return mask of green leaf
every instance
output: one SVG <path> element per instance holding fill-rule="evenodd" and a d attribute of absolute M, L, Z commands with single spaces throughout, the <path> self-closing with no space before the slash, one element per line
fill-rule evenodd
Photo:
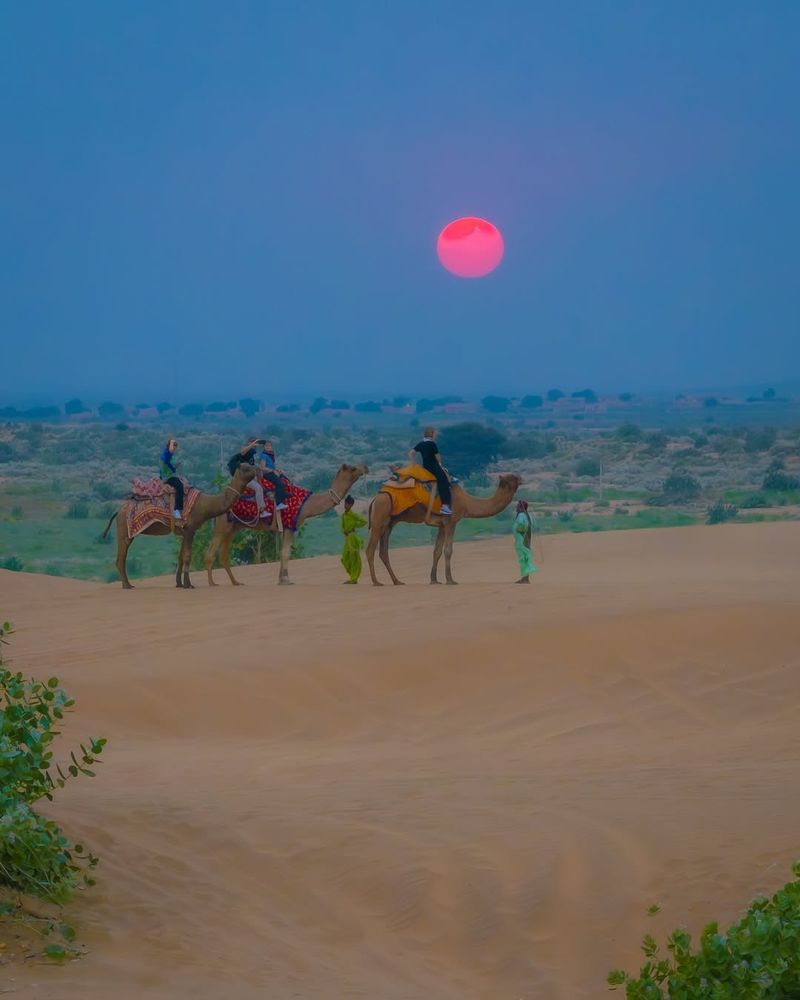
<path fill-rule="evenodd" d="M 62 945 L 49 945 L 44 950 L 45 956 L 52 961 L 60 964 L 64 962 L 67 956 L 67 951 Z"/>

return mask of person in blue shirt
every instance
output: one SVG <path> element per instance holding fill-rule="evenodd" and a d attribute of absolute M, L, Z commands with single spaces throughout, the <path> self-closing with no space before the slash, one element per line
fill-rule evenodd
<path fill-rule="evenodd" d="M 258 469 L 258 475 L 263 479 L 271 483 L 274 488 L 276 506 L 276 510 L 286 510 L 285 497 L 285 487 L 282 478 L 276 470 L 274 449 L 271 441 L 263 440 L 259 442 L 262 450 L 259 456 Z"/>
<path fill-rule="evenodd" d="M 177 521 L 181 521 L 184 504 L 184 485 L 178 473 L 179 464 L 174 457 L 178 447 L 177 440 L 170 438 L 160 456 L 159 465 L 159 476 L 161 480 L 175 490 L 175 505 L 173 511 L 173 518 Z"/>

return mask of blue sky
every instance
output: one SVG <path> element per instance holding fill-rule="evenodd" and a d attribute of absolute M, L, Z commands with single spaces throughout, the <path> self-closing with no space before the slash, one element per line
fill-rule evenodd
<path fill-rule="evenodd" d="M 777 382 L 800 377 L 798 249 L 800 153 L 800 3 L 582 1 L 566 5 L 519 2 L 291 3 L 99 2 L 0 5 L 0 309 L 5 397 L 228 397 L 247 394 L 278 400 L 321 393 L 536 391 L 550 386 L 647 389 Z M 490 277 L 468 282 L 445 273 L 434 254 L 441 226 L 465 213 L 487 217 L 503 231 L 506 259 Z"/>

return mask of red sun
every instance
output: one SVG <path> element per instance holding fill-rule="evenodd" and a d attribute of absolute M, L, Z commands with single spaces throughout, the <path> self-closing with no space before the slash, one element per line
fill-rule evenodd
<path fill-rule="evenodd" d="M 504 242 L 498 229 L 488 221 L 475 217 L 462 217 L 448 224 L 439 235 L 437 243 L 437 253 L 440 261 L 445 268 L 456 276 L 467 278 L 476 278 L 485 276 L 495 269 L 503 258 L 504 250 Z"/>

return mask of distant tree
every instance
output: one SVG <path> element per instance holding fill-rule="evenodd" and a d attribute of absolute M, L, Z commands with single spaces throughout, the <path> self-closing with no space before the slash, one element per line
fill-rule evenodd
<path fill-rule="evenodd" d="M 433 401 L 426 398 L 417 400 L 415 407 L 416 413 L 421 414 L 427 412 L 432 411 L 434 407 Z"/>
<path fill-rule="evenodd" d="M 484 397 L 481 401 L 482 408 L 493 413 L 504 413 L 509 409 L 510 401 L 508 398 L 494 395 L 489 395 Z"/>
<path fill-rule="evenodd" d="M 543 398 L 539 395 L 526 395 L 521 398 L 520 404 L 521 408 L 528 409 L 534 409 L 542 407 L 543 403 Z"/>
<path fill-rule="evenodd" d="M 634 398 L 634 394 L 630 392 L 624 392 L 619 394 L 618 399 L 623 402 L 631 402 Z"/>
<path fill-rule="evenodd" d="M 14 459 L 14 451 L 12 447 L 8 442 L 0 441 L 0 463 L 6 463 Z"/>
<path fill-rule="evenodd" d="M 644 442 L 647 446 L 650 453 L 654 455 L 663 453 L 666 449 L 668 445 L 669 439 L 665 433 L 660 431 L 656 431 L 644 436 Z"/>
<path fill-rule="evenodd" d="M 109 418 L 121 416 L 124 412 L 124 407 L 118 403 L 110 401 L 104 401 L 98 408 L 98 413 L 101 418 Z"/>
<path fill-rule="evenodd" d="M 215 401 L 205 406 L 205 411 L 211 413 L 220 413 L 225 412 L 228 408 L 226 403 L 222 401 Z"/>
<path fill-rule="evenodd" d="M 327 400 L 322 397 L 317 397 L 312 403 L 309 408 L 309 410 L 312 414 L 316 414 L 324 410 L 329 408 L 329 404 Z"/>
<path fill-rule="evenodd" d="M 0 569 L 17 572 L 23 571 L 24 565 L 21 560 L 14 556 L 10 556 L 0 561 Z"/>
<path fill-rule="evenodd" d="M 703 402 L 704 407 L 709 408 L 715 407 L 719 405 L 719 400 L 715 397 L 706 397 Z"/>
<path fill-rule="evenodd" d="M 765 474 L 762 485 L 763 489 L 778 492 L 788 492 L 800 489 L 800 479 L 785 472 L 785 466 L 782 460 L 776 460 L 770 465 Z"/>
<path fill-rule="evenodd" d="M 64 407 L 64 411 L 67 416 L 78 415 L 84 413 L 89 412 L 88 408 L 83 403 L 80 399 L 76 398 L 65 403 Z"/>
<path fill-rule="evenodd" d="M 774 388 L 768 388 L 763 392 L 762 397 L 763 399 L 768 400 L 774 399 L 776 396 L 776 392 Z"/>
<path fill-rule="evenodd" d="M 600 475 L 601 471 L 601 466 L 600 461 L 594 458 L 586 457 L 578 461 L 576 465 L 575 472 L 576 476 L 581 477 L 596 477 Z"/>
<path fill-rule="evenodd" d="M 166 402 L 160 402 L 156 405 L 156 409 L 159 414 L 163 414 L 175 408 L 172 403 Z"/>
<path fill-rule="evenodd" d="M 572 393 L 572 398 L 582 398 L 589 403 L 596 402 L 598 398 L 594 390 L 588 388 L 581 390 Z"/>
<path fill-rule="evenodd" d="M 281 404 L 276 407 L 276 412 L 283 413 L 292 413 L 297 412 L 301 409 L 300 404 L 296 403 L 292 403 L 288 404 Z"/>
<path fill-rule="evenodd" d="M 548 390 L 546 399 L 550 402 L 555 402 L 564 397 L 565 393 L 559 389 L 555 388 Z"/>
<path fill-rule="evenodd" d="M 115 425 L 115 430 L 119 432 L 125 432 L 129 430 L 129 426 L 127 423 L 121 422 Z"/>
<path fill-rule="evenodd" d="M 204 407 L 203 404 L 197 403 L 189 403 L 180 407 L 178 411 L 179 415 L 186 417 L 198 417 L 202 415 L 204 411 Z"/>
<path fill-rule="evenodd" d="M 237 401 L 234 400 L 226 402 L 225 407 L 226 411 L 231 411 L 237 409 L 238 405 Z"/>
<path fill-rule="evenodd" d="M 368 401 L 366 402 L 360 402 L 355 404 L 354 409 L 356 412 L 365 413 L 377 413 L 382 412 L 382 406 L 380 403 L 373 401 Z"/>
<path fill-rule="evenodd" d="M 345 400 L 331 400 L 330 405 L 331 409 L 340 411 L 344 410 L 348 410 L 351 408 L 351 404 Z"/>
<path fill-rule="evenodd" d="M 502 453 L 507 440 L 505 435 L 493 428 L 474 422 L 466 422 L 448 427 L 441 432 L 439 443 L 445 462 L 451 473 L 466 476 L 483 469 L 489 464 L 496 460 L 497 455 Z"/>
<path fill-rule="evenodd" d="M 249 418 L 255 415 L 261 408 L 261 401 L 250 398 L 244 398 L 239 400 L 239 407 L 244 415 Z"/>

